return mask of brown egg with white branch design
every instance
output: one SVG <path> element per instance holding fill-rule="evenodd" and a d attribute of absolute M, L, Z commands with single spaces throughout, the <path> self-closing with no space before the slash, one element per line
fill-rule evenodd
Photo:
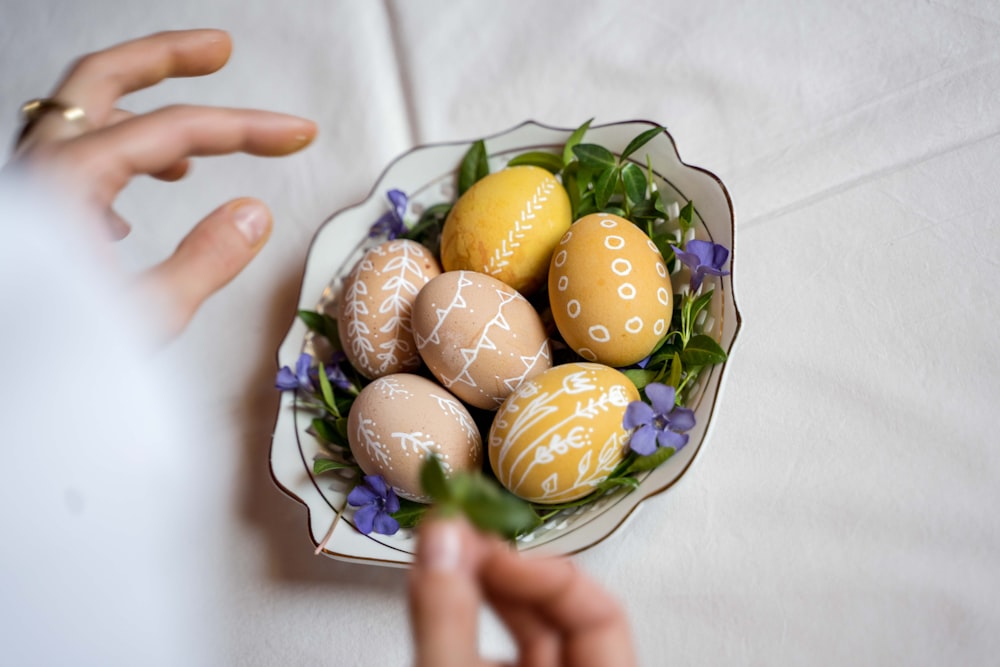
<path fill-rule="evenodd" d="M 392 374 L 375 380 L 366 386 L 355 399 L 348 417 L 347 433 L 351 451 L 364 473 L 370 475 L 380 475 L 403 497 L 419 502 L 429 502 L 429 498 L 423 495 L 420 482 L 420 469 L 427 457 L 436 454 L 447 476 L 456 471 L 471 472 L 480 470 L 483 454 L 482 439 L 474 420 L 464 405 L 441 386 L 423 377 L 410 374 Z"/>
<path fill-rule="evenodd" d="M 356 264 L 344 281 L 338 304 L 338 332 L 342 348 L 350 364 L 367 378 L 372 379 L 394 373 L 413 371 L 421 366 L 421 359 L 413 339 L 410 319 L 413 302 L 422 287 L 442 271 L 432 252 L 420 244 L 410 240 L 398 239 L 384 242 L 368 250 Z"/>

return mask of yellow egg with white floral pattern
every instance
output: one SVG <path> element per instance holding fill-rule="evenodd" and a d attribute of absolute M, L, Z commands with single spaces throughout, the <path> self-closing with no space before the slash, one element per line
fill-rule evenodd
<path fill-rule="evenodd" d="M 548 280 L 550 305 L 555 322 L 566 343 L 584 359 L 617 367 L 629 366 L 645 358 L 668 331 L 673 311 L 673 289 L 663 257 L 651 239 L 633 223 L 621 217 L 605 213 L 595 213 L 577 220 L 563 236 L 553 253 Z"/>
<path fill-rule="evenodd" d="M 621 372 L 604 365 L 580 362 L 558 365 L 523 383 L 504 402 L 495 416 L 488 438 L 488 452 L 493 471 L 501 484 L 516 495 L 531 502 L 550 504 L 572 501 L 587 495 L 604 481 L 625 456 L 628 433 L 622 423 L 629 402 L 640 400 L 634 384 Z"/>

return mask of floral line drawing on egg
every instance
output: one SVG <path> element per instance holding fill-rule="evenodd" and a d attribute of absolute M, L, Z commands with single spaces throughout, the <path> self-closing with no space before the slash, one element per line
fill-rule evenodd
<path fill-rule="evenodd" d="M 531 225 L 526 222 L 536 219 L 535 212 L 541 210 L 549 195 L 555 186 L 556 181 L 543 181 L 536 189 L 530 200 L 525 203 L 525 207 L 520 213 L 519 218 L 514 220 L 512 228 L 508 231 L 507 238 L 501 242 L 501 246 L 495 250 L 494 255 L 489 258 L 489 275 L 496 276 L 502 273 L 503 269 L 511 264 L 509 259 L 514 253 L 514 249 L 520 246 L 520 240 L 525 237 L 524 231 L 532 229 Z"/>
<path fill-rule="evenodd" d="M 564 426 L 571 423 L 578 417 L 592 418 L 600 412 L 607 412 L 611 406 L 622 407 L 628 405 L 628 398 L 615 386 L 612 391 L 602 391 L 598 398 L 589 398 L 585 405 L 578 400 L 573 410 L 565 410 L 565 406 L 556 404 L 561 396 L 568 396 L 585 392 L 595 392 L 600 388 L 585 370 L 567 375 L 558 391 L 535 394 L 527 408 L 521 411 L 509 425 L 506 441 L 502 444 L 496 441 L 490 443 L 490 447 L 500 445 L 499 463 L 501 468 L 508 468 L 505 461 L 512 443 L 519 439 L 547 416 L 562 409 L 566 416 L 553 424 L 543 432 L 536 434 L 532 444 L 525 447 L 509 467 L 513 468 L 536 449 L 547 445 L 540 444 L 547 438 L 558 437 L 559 430 Z M 505 419 L 502 424 L 508 425 Z"/>

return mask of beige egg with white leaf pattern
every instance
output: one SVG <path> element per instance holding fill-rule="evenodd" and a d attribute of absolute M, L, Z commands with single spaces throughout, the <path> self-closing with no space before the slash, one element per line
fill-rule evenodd
<path fill-rule="evenodd" d="M 406 239 L 397 239 L 384 242 L 366 251 L 344 280 L 338 304 L 338 331 L 342 349 L 351 365 L 367 378 L 371 379 L 394 373 L 413 371 L 422 363 L 413 338 L 410 320 L 413 302 L 422 287 L 441 272 L 440 266 L 431 252 L 421 244 Z"/>
<path fill-rule="evenodd" d="M 419 502 L 429 502 L 429 498 L 423 495 L 420 482 L 420 468 L 428 456 L 437 455 L 447 476 L 457 471 L 471 472 L 480 470 L 483 453 L 480 433 L 471 415 L 462 403 L 438 384 L 421 376 L 409 374 L 392 374 L 375 380 L 366 386 L 355 399 L 348 416 L 347 434 L 352 453 L 366 475 L 382 475 L 400 496 Z"/>

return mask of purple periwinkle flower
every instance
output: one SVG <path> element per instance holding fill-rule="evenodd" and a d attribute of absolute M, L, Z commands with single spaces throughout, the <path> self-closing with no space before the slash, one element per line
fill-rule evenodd
<path fill-rule="evenodd" d="M 325 373 L 331 384 L 333 386 L 346 391 L 350 391 L 354 389 L 352 382 L 348 379 L 341 365 L 346 359 L 346 355 L 342 351 L 338 350 L 334 352 L 329 364 L 324 365 Z M 314 387 L 318 387 L 318 367 L 313 367 L 310 372 L 310 377 Z"/>
<path fill-rule="evenodd" d="M 399 510 L 400 506 L 399 500 L 393 489 L 387 484 L 381 475 L 365 475 L 361 483 L 355 486 L 349 494 L 347 500 L 349 505 L 357 508 L 354 514 L 355 525 L 361 533 L 367 535 L 374 531 L 379 534 L 390 535 L 395 534 L 399 528 L 399 522 L 390 515 Z"/>
<path fill-rule="evenodd" d="M 387 197 L 392 207 L 371 226 L 368 237 L 374 238 L 385 234 L 389 240 L 394 239 L 406 232 L 407 229 L 404 220 L 408 199 L 405 193 L 396 189 L 388 190 Z"/>
<path fill-rule="evenodd" d="M 277 375 L 275 385 L 277 389 L 284 391 L 300 389 L 309 392 L 315 392 L 319 386 L 318 377 L 318 366 L 312 366 L 313 357 L 307 353 L 302 353 L 299 357 L 294 371 L 288 366 L 281 367 Z M 346 357 L 339 351 L 334 354 L 330 364 L 324 366 L 326 374 L 332 385 L 344 390 L 354 389 L 352 383 L 346 376 L 340 364 Z"/>
<path fill-rule="evenodd" d="M 671 246 L 677 259 L 689 267 L 691 275 L 690 286 L 692 291 L 696 291 L 700 287 L 705 276 L 710 275 L 719 276 L 728 275 L 729 271 L 722 268 L 729 257 L 729 250 L 722 245 L 703 240 L 693 239 L 687 242 L 683 251 L 675 246 Z"/>
<path fill-rule="evenodd" d="M 627 429 L 635 429 L 630 438 L 629 447 L 639 455 L 651 455 L 658 447 L 668 447 L 678 451 L 686 445 L 690 436 L 684 432 L 694 427 L 695 419 L 693 410 L 675 405 L 676 393 L 674 387 L 658 383 L 650 383 L 644 388 L 653 406 L 641 401 L 635 401 L 628 404 L 622 425 Z"/>
<path fill-rule="evenodd" d="M 312 382 L 310 376 L 310 369 L 312 361 L 312 356 L 307 353 L 303 353 L 299 356 L 294 372 L 289 366 L 283 366 L 279 371 L 277 375 L 275 385 L 277 389 L 284 391 L 300 389 L 312 391 Z"/>

